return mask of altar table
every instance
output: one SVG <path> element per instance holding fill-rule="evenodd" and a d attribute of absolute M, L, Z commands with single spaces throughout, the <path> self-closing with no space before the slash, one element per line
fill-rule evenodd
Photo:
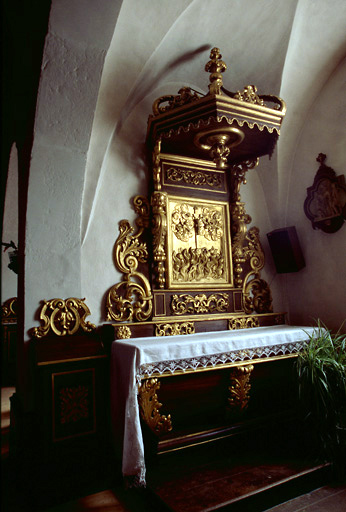
<path fill-rule="evenodd" d="M 282 357 L 294 357 L 305 346 L 315 328 L 280 325 L 254 328 L 162 337 L 150 337 L 125 340 L 116 340 L 112 343 L 111 366 L 111 399 L 113 431 L 115 444 L 122 447 L 122 470 L 124 477 L 132 479 L 134 485 L 145 485 L 145 476 L 146 472 L 143 439 L 138 401 L 138 386 L 142 379 L 170 374 L 205 371 L 211 368 L 221 368 L 243 364 L 253 364 Z"/>

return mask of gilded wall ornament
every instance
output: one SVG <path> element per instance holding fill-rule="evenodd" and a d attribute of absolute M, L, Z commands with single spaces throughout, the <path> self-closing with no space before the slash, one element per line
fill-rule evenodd
<path fill-rule="evenodd" d="M 174 323 L 156 324 L 155 331 L 155 336 L 161 337 L 162 336 L 184 335 L 189 334 L 195 334 L 195 327 L 194 322 L 181 322 L 179 323 Z"/>
<path fill-rule="evenodd" d="M 304 203 L 304 210 L 306 215 L 310 220 L 314 229 L 320 229 L 327 233 L 333 233 L 339 230 L 345 222 L 346 216 L 346 188 L 345 177 L 342 175 L 337 176 L 334 170 L 325 164 L 326 154 L 320 153 L 316 160 L 320 162 L 320 166 L 316 174 L 313 185 L 307 189 L 307 196 Z"/>
<path fill-rule="evenodd" d="M 139 387 L 138 402 L 139 402 L 140 414 L 142 419 L 155 434 L 160 434 L 170 432 L 172 429 L 172 423 L 170 414 L 166 416 L 160 415 L 159 410 L 163 405 L 158 400 L 157 392 L 161 384 L 157 378 L 151 378 L 153 379 L 144 380 Z"/>
<path fill-rule="evenodd" d="M 167 180 L 177 183 L 183 182 L 186 184 L 192 184 L 196 186 L 202 186 L 206 185 L 212 188 L 222 188 L 223 183 L 219 175 L 214 173 L 209 173 L 201 171 L 197 171 L 188 169 L 182 169 L 170 167 L 166 172 L 166 176 Z"/>
<path fill-rule="evenodd" d="M 144 230 L 149 224 L 149 204 L 146 198 L 142 196 L 137 196 L 134 200 L 135 209 L 139 217 L 135 220 L 139 229 L 137 233 L 133 235 L 134 229 L 127 220 L 120 221 L 119 228 L 120 233 L 115 244 L 115 254 L 114 256 L 116 268 L 124 274 L 124 280 L 112 287 L 107 296 L 106 306 L 107 312 L 107 320 L 124 321 L 144 321 L 148 319 L 152 312 L 152 297 L 150 284 L 148 278 L 143 274 L 137 270 L 139 263 L 146 263 L 148 256 L 147 247 L 145 243 L 140 243 L 139 240 Z"/>
<path fill-rule="evenodd" d="M 40 318 L 42 325 L 31 330 L 34 337 L 39 338 L 47 336 L 51 331 L 55 334 L 59 336 L 73 335 L 80 329 L 86 332 L 90 332 L 97 328 L 95 325 L 85 320 L 86 316 L 90 316 L 90 311 L 86 304 L 84 303 L 85 299 L 71 298 L 65 300 L 57 298 L 47 301 L 43 301 L 43 305 L 40 312 Z"/>
<path fill-rule="evenodd" d="M 218 312 L 223 313 L 227 312 L 229 305 L 229 298 L 227 293 L 215 293 L 208 296 L 205 294 L 199 294 L 194 296 L 189 294 L 183 294 L 179 295 L 175 294 L 172 296 L 171 309 L 174 315 L 193 314 L 198 314 Z"/>
<path fill-rule="evenodd" d="M 239 412 L 243 412 L 247 408 L 250 397 L 251 384 L 250 383 L 250 377 L 254 367 L 253 365 L 238 366 L 231 370 L 230 374 L 230 378 L 231 384 L 229 388 L 230 394 L 230 398 L 228 398 L 229 404 L 233 411 Z"/>
<path fill-rule="evenodd" d="M 229 320 L 228 325 L 229 330 L 243 329 L 248 328 L 253 328 L 258 327 L 260 326 L 258 317 L 254 316 L 249 317 L 245 316 L 246 317 L 236 317 Z"/>

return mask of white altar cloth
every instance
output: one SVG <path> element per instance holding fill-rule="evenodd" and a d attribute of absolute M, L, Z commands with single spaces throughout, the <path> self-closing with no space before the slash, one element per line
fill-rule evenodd
<path fill-rule="evenodd" d="M 222 331 L 165 337 L 149 337 L 124 340 L 115 340 L 112 345 L 111 364 L 111 396 L 112 416 L 115 444 L 122 445 L 122 469 L 124 477 L 132 479 L 134 485 L 145 485 L 145 471 L 144 448 L 137 395 L 140 379 L 167 372 L 194 370 L 201 367 L 216 367 L 221 364 L 246 360 L 252 360 L 278 355 L 293 354 L 301 351 L 315 328 L 280 325 L 247 329 Z"/>

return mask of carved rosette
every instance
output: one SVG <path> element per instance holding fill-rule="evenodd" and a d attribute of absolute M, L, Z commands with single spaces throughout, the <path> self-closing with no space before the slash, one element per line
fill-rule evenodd
<path fill-rule="evenodd" d="M 229 405 L 234 412 L 242 412 L 246 410 L 250 397 L 250 392 L 251 386 L 250 381 L 250 377 L 254 367 L 253 365 L 248 365 L 244 366 L 240 366 L 233 369 L 230 373 L 230 378 L 231 384 L 229 388 L 230 396 L 228 399 Z"/>
<path fill-rule="evenodd" d="M 59 394 L 60 402 L 60 423 L 63 425 L 70 423 L 75 423 L 81 420 L 89 418 L 89 391 L 87 386 L 80 385 L 77 387 L 68 387 L 61 389 Z"/>
<path fill-rule="evenodd" d="M 30 330 L 35 338 L 42 338 L 48 335 L 51 331 L 55 334 L 59 336 L 74 335 L 80 328 L 85 332 L 90 332 L 97 328 L 95 325 L 85 320 L 86 316 L 90 315 L 90 311 L 86 304 L 84 303 L 85 299 L 71 298 L 64 300 L 59 298 L 46 301 L 45 300 L 40 313 L 41 326 Z"/>
<path fill-rule="evenodd" d="M 139 229 L 137 233 L 133 235 L 134 229 L 127 220 L 121 220 L 119 227 L 120 233 L 116 241 L 114 257 L 116 268 L 124 274 L 124 280 L 113 286 L 108 293 L 106 304 L 107 314 L 107 320 L 124 321 L 145 321 L 151 316 L 152 310 L 152 297 L 150 284 L 148 278 L 143 274 L 137 270 L 139 263 L 146 263 L 148 256 L 147 247 L 145 243 L 140 243 L 139 239 L 149 224 L 149 204 L 147 199 L 142 196 L 136 196 L 134 203 L 135 210 L 139 217 L 135 220 Z"/>
<path fill-rule="evenodd" d="M 174 323 L 158 324 L 156 325 L 155 334 L 157 337 L 166 336 L 193 334 L 195 333 L 195 326 L 193 322 L 182 322 L 180 323 Z"/>
<path fill-rule="evenodd" d="M 166 283 L 166 269 L 165 265 L 167 258 L 166 250 L 167 240 L 167 207 L 168 199 L 166 193 L 158 192 L 154 192 L 151 199 L 153 218 L 152 226 L 153 244 L 153 248 L 154 270 L 159 288 L 164 288 Z"/>
<path fill-rule="evenodd" d="M 248 328 L 253 328 L 258 327 L 260 326 L 258 317 L 254 316 L 250 316 L 252 317 L 236 317 L 229 320 L 228 325 L 229 330 L 243 329 Z"/>
<path fill-rule="evenodd" d="M 205 294 L 199 294 L 194 296 L 189 294 L 183 294 L 179 295 L 175 294 L 172 297 L 171 308 L 173 315 L 193 314 L 214 313 L 212 312 L 226 313 L 229 307 L 229 298 L 227 293 L 215 293 L 208 296 Z"/>
<path fill-rule="evenodd" d="M 132 334 L 131 331 L 131 329 L 127 326 L 119 326 L 116 330 L 116 338 L 119 339 L 130 339 Z"/>
<path fill-rule="evenodd" d="M 172 423 L 170 413 L 168 416 L 160 415 L 159 410 L 163 405 L 158 401 L 157 391 L 160 387 L 160 383 L 157 378 L 153 378 L 143 381 L 139 387 L 139 391 L 138 398 L 141 418 L 155 434 L 166 433 L 172 431 Z"/>

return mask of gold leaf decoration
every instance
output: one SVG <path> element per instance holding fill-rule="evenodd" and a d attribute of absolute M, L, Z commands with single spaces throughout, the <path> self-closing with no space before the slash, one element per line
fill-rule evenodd
<path fill-rule="evenodd" d="M 124 280 L 112 287 L 108 293 L 106 302 L 107 316 L 107 320 L 124 321 L 144 321 L 148 319 L 152 312 L 152 297 L 150 284 L 148 278 L 143 274 L 137 270 L 139 263 L 146 263 L 148 256 L 147 245 L 138 241 L 149 222 L 149 213 L 150 209 L 148 201 L 144 196 L 136 196 L 134 200 L 135 209 L 139 217 L 135 222 L 139 228 L 137 233 L 133 235 L 134 229 L 127 220 L 122 220 L 119 225 L 119 229 L 120 233 L 115 244 L 115 264 L 118 270 L 124 273 Z"/>
<path fill-rule="evenodd" d="M 258 317 L 254 316 L 250 316 L 252 317 L 236 317 L 229 320 L 228 328 L 231 330 L 260 327 L 258 326 L 260 326 Z"/>
<path fill-rule="evenodd" d="M 184 294 L 179 295 L 175 294 L 172 297 L 171 307 L 173 314 L 177 315 L 190 314 L 199 314 L 215 312 L 225 313 L 229 307 L 229 298 L 227 293 L 215 293 L 208 296 L 205 294 L 192 295 Z"/>
<path fill-rule="evenodd" d="M 195 333 L 195 326 L 193 322 L 182 322 L 180 323 L 175 323 L 157 324 L 156 326 L 155 335 L 159 337 L 161 336 L 165 336 L 182 335 L 191 334 Z"/>
<path fill-rule="evenodd" d="M 218 280 L 224 276 L 225 268 L 225 262 L 222 252 L 214 248 L 193 248 L 191 247 L 187 249 L 179 249 L 179 251 L 173 251 L 172 257 L 173 279 L 177 281 L 186 282 L 198 281 L 208 279 Z"/>
<path fill-rule="evenodd" d="M 139 387 L 139 391 L 138 398 L 141 417 L 153 432 L 157 434 L 168 432 L 172 430 L 172 423 L 170 413 L 168 416 L 160 415 L 159 410 L 163 405 L 158 401 L 157 391 L 160 387 L 160 383 L 157 378 L 153 378 L 144 381 Z"/>
<path fill-rule="evenodd" d="M 90 315 L 90 311 L 85 303 L 85 299 L 69 298 L 65 300 L 57 298 L 47 301 L 43 301 L 43 305 L 40 314 L 40 319 L 42 323 L 41 327 L 33 328 L 31 332 L 35 338 L 41 338 L 47 336 L 50 331 L 59 336 L 74 335 L 80 328 L 85 332 L 90 332 L 97 328 L 95 325 L 85 320 L 86 316 Z"/>

